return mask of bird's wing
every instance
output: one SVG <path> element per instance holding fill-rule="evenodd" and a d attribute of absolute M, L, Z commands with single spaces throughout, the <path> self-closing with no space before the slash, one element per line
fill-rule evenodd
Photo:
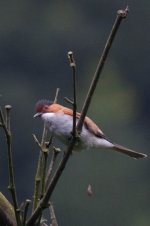
<path fill-rule="evenodd" d="M 90 118 L 86 116 L 84 121 L 84 125 L 86 128 L 88 130 L 96 136 L 102 138 L 106 138 L 102 131 L 101 130 Z M 73 116 L 73 110 L 69 108 L 63 107 L 62 105 L 56 104 L 52 104 L 54 105 L 51 105 L 49 110 L 52 112 L 57 112 L 61 111 L 59 112 L 63 111 L 65 115 L 66 114 L 72 116 Z M 81 114 L 78 111 L 76 114 L 76 118 L 79 119 Z"/>
<path fill-rule="evenodd" d="M 92 133 L 96 136 L 100 138 L 102 138 L 106 139 L 105 135 L 104 134 L 101 129 L 97 126 L 95 122 L 92 121 L 94 120 L 92 120 L 88 117 L 86 115 L 84 122 L 85 127 Z"/>

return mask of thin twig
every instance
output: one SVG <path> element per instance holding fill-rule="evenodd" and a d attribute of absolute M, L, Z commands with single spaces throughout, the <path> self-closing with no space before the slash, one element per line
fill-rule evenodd
<path fill-rule="evenodd" d="M 51 176 L 52 170 L 54 165 L 55 157 L 55 152 L 53 151 L 50 163 L 49 167 L 46 178 L 45 183 L 45 187 L 47 188 L 49 181 L 49 180 Z"/>
<path fill-rule="evenodd" d="M 39 157 L 37 171 L 36 173 L 35 180 L 34 192 L 33 199 L 33 207 L 32 211 L 34 211 L 34 210 L 37 206 L 39 199 L 40 189 L 41 179 L 41 175 L 43 160 L 43 152 L 41 151 L 40 150 Z M 39 143 L 38 141 L 37 143 Z"/>
<path fill-rule="evenodd" d="M 41 145 L 36 135 L 34 134 L 32 134 L 33 137 L 35 142 L 36 142 L 40 149 L 41 149 Z"/>
<path fill-rule="evenodd" d="M 21 226 L 21 221 L 19 208 L 18 203 L 16 191 L 16 188 L 14 174 L 13 162 L 12 153 L 12 137 L 10 127 L 10 111 L 12 107 L 10 105 L 6 105 L 5 107 L 6 113 L 6 122 L 5 122 L 3 114 L 2 109 L 0 109 L 0 116 L 1 124 L 4 130 L 6 137 L 7 142 L 7 146 L 8 164 L 9 180 L 9 184 L 8 189 L 10 190 L 12 197 L 15 213 L 17 224 L 19 226 Z"/>
<path fill-rule="evenodd" d="M 72 132 L 72 136 L 76 138 L 76 116 L 77 108 L 76 93 L 76 66 L 73 54 L 73 52 L 71 51 L 68 52 L 68 57 L 70 65 L 71 69 L 72 67 L 73 79 L 73 125 Z"/>
<path fill-rule="evenodd" d="M 41 143 L 40 143 L 35 135 L 33 135 L 36 142 L 40 148 L 41 152 L 40 150 L 38 164 L 36 175 L 35 178 L 35 183 L 33 199 L 33 206 L 32 210 L 33 212 L 35 208 L 36 209 L 37 206 L 39 202 L 39 201 L 42 197 L 45 189 L 45 183 L 46 167 L 47 163 L 48 149 L 47 150 L 46 145 L 47 129 L 45 124 L 44 124 L 42 136 Z M 41 213 L 38 218 L 38 220 L 37 225 L 40 221 L 42 216 L 42 213 Z"/>
<path fill-rule="evenodd" d="M 87 95 L 81 112 L 81 116 L 79 120 L 77 125 L 77 129 L 78 133 L 81 133 L 83 123 L 89 107 L 92 97 L 98 83 L 98 81 L 102 72 L 102 70 L 106 61 L 106 59 L 110 50 L 114 39 L 117 32 L 119 28 L 119 26 L 124 18 L 126 18 L 127 15 L 129 10 L 127 5 L 126 10 L 118 10 L 117 12 L 117 16 L 111 31 L 104 48 L 99 62 L 96 69 L 92 82 Z"/>
<path fill-rule="evenodd" d="M 29 207 L 29 206 L 31 202 L 31 200 L 27 199 L 25 202 L 24 210 L 23 215 L 23 226 L 25 225 L 26 220 Z"/>
<path fill-rule="evenodd" d="M 43 133 L 42 134 L 41 147 L 44 148 L 45 147 L 45 143 L 47 135 L 47 131 L 48 132 L 45 124 L 44 123 Z"/>
<path fill-rule="evenodd" d="M 58 97 L 60 90 L 60 88 L 58 88 L 57 87 L 56 92 L 54 100 L 54 103 L 57 103 Z M 47 148 L 49 148 L 53 141 L 53 134 L 51 134 L 49 140 L 49 141 L 46 145 Z"/>
<path fill-rule="evenodd" d="M 50 203 L 50 207 L 49 207 L 51 219 L 51 223 L 50 226 L 58 226 L 58 224 L 55 213 L 54 208 L 52 203 Z"/>
<path fill-rule="evenodd" d="M 60 89 L 61 88 L 57 88 L 56 91 L 55 98 L 54 99 L 54 103 L 57 103 L 59 93 Z"/>
<path fill-rule="evenodd" d="M 12 108 L 12 106 L 11 105 L 7 105 L 5 106 L 6 112 L 6 126 L 8 131 L 10 131 L 10 111 Z"/>
<path fill-rule="evenodd" d="M 73 105 L 73 101 L 69 98 L 68 97 L 64 97 L 65 101 L 72 105 Z"/>
<path fill-rule="evenodd" d="M 49 149 L 46 147 L 46 143 L 47 133 L 48 132 L 45 124 L 44 127 L 42 138 L 41 144 L 42 152 L 43 152 L 42 155 L 42 164 L 41 169 L 42 167 L 41 176 L 41 180 L 42 178 L 41 183 L 41 190 L 40 199 L 43 195 L 45 190 L 45 183 L 46 173 L 47 161 Z"/>
<path fill-rule="evenodd" d="M 77 131 L 81 133 L 83 123 L 90 103 L 101 73 L 105 62 L 107 57 L 113 41 L 116 33 L 122 20 L 122 19 L 126 17 L 128 12 L 128 8 L 124 9 L 126 10 L 119 10 L 117 13 L 117 17 L 114 24 L 108 39 L 98 65 L 92 82 L 83 107 L 82 109 L 81 116 L 77 125 Z M 46 209 L 49 200 L 60 177 L 63 171 L 70 156 L 76 141 L 75 137 L 72 137 L 72 138 L 69 145 L 67 149 L 67 151 L 59 165 L 43 197 L 40 201 L 36 209 L 33 213 L 32 215 L 27 222 L 26 226 L 32 226 L 43 210 L 45 207 Z"/>
<path fill-rule="evenodd" d="M 47 165 L 48 155 L 49 149 L 46 149 L 48 150 L 43 153 L 44 154 L 43 159 L 43 164 L 42 177 L 41 192 L 41 196 L 42 198 L 45 191 L 45 187 L 46 173 Z"/>
<path fill-rule="evenodd" d="M 45 167 L 43 173 L 42 189 L 42 194 L 44 194 L 46 186 L 47 186 L 48 180 L 50 176 L 50 174 L 49 169 L 47 175 L 46 174 L 47 159 L 48 155 L 47 154 L 49 153 L 45 153 L 44 157 L 45 165 L 44 163 Z M 53 141 L 53 134 L 51 134 L 50 137 L 48 144 L 46 144 L 47 151 L 49 149 Z M 59 95 L 60 88 L 58 88 L 57 87 L 55 96 L 54 101 L 54 103 L 57 103 L 58 99 L 58 95 Z M 54 162 L 53 156 L 52 155 L 51 164 L 50 162 L 51 167 L 53 166 Z M 54 158 L 55 156 L 55 150 L 54 152 Z"/>
<path fill-rule="evenodd" d="M 48 149 L 49 145 L 50 147 L 50 142 L 52 142 L 52 138 L 51 136 L 50 141 L 48 145 L 46 145 L 47 129 L 45 125 L 44 125 L 41 142 L 39 142 L 36 136 L 36 135 L 33 134 L 34 139 L 40 148 L 41 150 L 39 154 L 39 157 L 37 170 L 35 178 L 35 183 L 33 199 L 33 210 L 32 208 L 33 212 L 37 206 L 38 203 L 40 198 L 42 197 L 45 190 L 45 186 L 46 170 L 47 165 Z M 56 102 L 58 97 L 59 92 L 59 88 L 56 89 L 55 99 L 54 97 L 54 102 Z"/>
<path fill-rule="evenodd" d="M 52 169 L 53 171 L 54 166 L 57 156 L 60 152 L 61 150 L 57 148 L 53 147 L 53 151 L 50 163 L 46 178 L 45 182 L 45 186 L 47 189 L 52 173 Z"/>

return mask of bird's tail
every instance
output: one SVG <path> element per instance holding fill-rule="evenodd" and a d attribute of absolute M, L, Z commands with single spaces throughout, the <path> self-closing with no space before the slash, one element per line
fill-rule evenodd
<path fill-rule="evenodd" d="M 127 155 L 136 159 L 144 158 L 148 156 L 147 155 L 142 153 L 136 152 L 123 146 L 116 144 L 114 144 L 114 147 L 112 149 L 116 151 Z"/>

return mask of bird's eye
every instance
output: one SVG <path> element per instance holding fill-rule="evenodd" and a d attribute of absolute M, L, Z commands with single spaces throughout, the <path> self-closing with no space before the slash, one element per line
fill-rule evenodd
<path fill-rule="evenodd" d="M 46 112 L 48 109 L 48 105 L 45 105 L 43 108 L 43 112 Z"/>

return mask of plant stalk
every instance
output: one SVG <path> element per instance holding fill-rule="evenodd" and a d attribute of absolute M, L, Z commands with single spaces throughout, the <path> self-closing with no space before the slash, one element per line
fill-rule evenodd
<path fill-rule="evenodd" d="M 2 126 L 4 130 L 6 136 L 7 146 L 8 165 L 9 180 L 9 184 L 8 189 L 10 190 L 12 198 L 14 208 L 17 224 L 17 226 L 21 226 L 21 221 L 20 212 L 17 199 L 16 188 L 14 174 L 13 162 L 12 153 L 12 136 L 10 128 L 10 111 L 12 107 L 10 105 L 6 105 L 5 107 L 6 113 L 6 123 L 3 116 L 2 110 L 0 108 L 0 117 Z"/>

